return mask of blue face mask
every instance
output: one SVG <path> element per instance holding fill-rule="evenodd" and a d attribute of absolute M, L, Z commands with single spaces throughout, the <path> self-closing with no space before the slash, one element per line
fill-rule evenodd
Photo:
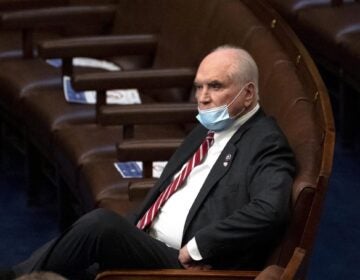
<path fill-rule="evenodd" d="M 202 110 L 198 109 L 198 114 L 196 117 L 200 123 L 208 129 L 214 131 L 221 131 L 226 129 L 230 127 L 233 122 L 235 121 L 236 117 L 240 115 L 246 108 L 243 108 L 235 117 L 230 117 L 229 113 L 228 108 L 238 97 L 242 93 L 243 89 L 249 84 L 246 84 L 239 92 L 230 103 L 218 107 Z"/>

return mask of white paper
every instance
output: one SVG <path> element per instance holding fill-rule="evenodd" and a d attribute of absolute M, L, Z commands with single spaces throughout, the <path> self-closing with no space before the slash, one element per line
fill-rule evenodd
<path fill-rule="evenodd" d="M 109 71 L 118 71 L 122 69 L 119 66 L 112 62 L 108 61 L 85 57 L 77 57 L 73 58 L 72 63 L 73 66 L 84 67 L 96 68 L 103 69 Z M 47 59 L 46 62 L 50 65 L 54 67 L 59 68 L 62 66 L 62 59 L 57 58 L 53 58 L 51 59 Z"/>
<path fill-rule="evenodd" d="M 71 78 L 68 76 L 63 76 L 63 88 L 66 101 L 71 103 L 92 104 L 96 104 L 96 91 L 75 91 L 71 85 Z M 134 104 L 141 104 L 141 101 L 139 93 L 137 89 L 126 89 L 124 90 L 110 90 L 106 92 L 107 97 L 106 102 L 108 104 L 117 104 L 121 105 Z"/>
<path fill-rule="evenodd" d="M 141 161 L 137 161 L 135 162 L 115 162 L 114 164 L 115 168 L 119 171 L 123 178 L 142 178 L 143 163 Z M 167 161 L 156 161 L 152 163 L 153 167 L 152 174 L 153 178 L 158 178 L 160 177 L 163 170 L 167 163 Z"/>

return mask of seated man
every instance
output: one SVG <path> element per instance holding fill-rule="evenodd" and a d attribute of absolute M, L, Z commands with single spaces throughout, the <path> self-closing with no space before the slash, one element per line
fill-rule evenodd
<path fill-rule="evenodd" d="M 40 270 L 54 271 L 72 279 L 95 263 L 102 270 L 128 268 L 243 269 L 254 269 L 261 268 L 266 257 L 281 235 L 288 218 L 292 180 L 295 171 L 294 158 L 286 139 L 273 119 L 265 116 L 258 103 L 258 69 L 252 57 L 244 50 L 229 46 L 218 48 L 205 57 L 198 69 L 194 83 L 199 113 L 197 117 L 200 123 L 188 136 L 169 161 L 157 183 L 147 197 L 139 211 L 131 217 L 124 218 L 106 209 L 97 209 L 85 215 L 59 237 L 37 251 L 27 261 L 14 267 L 15 276 Z"/>

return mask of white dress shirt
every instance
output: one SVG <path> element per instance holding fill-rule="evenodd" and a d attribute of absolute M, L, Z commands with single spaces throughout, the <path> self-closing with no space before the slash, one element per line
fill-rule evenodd
<path fill-rule="evenodd" d="M 149 229 L 149 234 L 153 237 L 163 242 L 169 246 L 176 249 L 180 249 L 185 222 L 190 209 L 213 166 L 227 143 L 237 130 L 252 116 L 258 111 L 259 105 L 257 104 L 253 109 L 236 120 L 228 129 L 219 132 L 215 132 L 214 137 L 214 143 L 208 151 L 208 153 L 201 163 L 193 169 L 184 183 L 165 203 L 159 211 Z M 197 247 L 195 238 L 192 238 L 187 244 L 187 248 L 192 259 L 197 260 L 203 259 Z M 179 171 L 174 177 L 181 172 Z"/>

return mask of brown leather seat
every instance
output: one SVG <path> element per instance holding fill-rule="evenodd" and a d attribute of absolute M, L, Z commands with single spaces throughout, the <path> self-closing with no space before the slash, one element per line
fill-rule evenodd
<path fill-rule="evenodd" d="M 341 43 L 343 36 L 347 33 L 357 29 L 359 33 L 360 23 L 359 15 L 360 13 L 360 4 L 356 2 L 352 2 L 337 6 L 326 6 L 314 7 L 310 9 L 306 9 L 298 11 L 298 18 L 296 26 L 300 36 L 308 47 L 317 55 L 325 58 L 335 64 L 341 66 L 342 62 L 342 58 L 339 54 L 339 46 Z"/>
<path fill-rule="evenodd" d="M 333 64 L 332 68 L 343 68 L 352 76 L 356 77 L 360 66 L 358 48 L 356 48 L 360 31 L 360 21 L 359 17 L 360 11 L 360 5 L 358 1 L 350 0 L 334 0 L 304 1 L 300 0 L 296 1 L 286 1 L 268 0 L 291 24 L 305 44 L 315 56 L 321 58 L 323 62 Z"/>
<path fill-rule="evenodd" d="M 7 117 L 13 119 L 18 116 L 21 109 L 19 101 L 27 92 L 37 88 L 57 85 L 61 85 L 60 72 L 58 69 L 54 69 L 39 58 L 32 59 L 33 51 L 31 44 L 25 43 L 24 57 L 28 59 L 4 59 L 0 60 L 0 85 L 2 89 L 1 94 L 0 105 L 2 113 Z M 112 7 L 95 6 L 97 7 L 66 7 L 49 9 L 18 11 L 8 14 L 7 13 L 1 14 L 2 27 L 16 28 L 18 27 L 31 30 L 39 26 L 44 20 L 51 20 L 64 17 L 69 23 L 74 22 L 74 17 L 80 19 L 79 15 L 85 22 L 95 15 L 103 15 L 91 20 L 99 24 L 109 22 L 114 11 Z"/>
<path fill-rule="evenodd" d="M 34 59 L 22 60 L 18 59 L 16 60 L 8 60 L 0 62 L 0 68 L 5 69 L 0 76 L 0 84 L 2 88 L 1 94 L 2 96 L 1 100 L 2 110 L 9 118 L 18 120 L 17 125 L 22 127 L 23 123 L 22 119 L 26 120 L 25 124 L 29 124 L 30 130 L 28 134 L 34 136 L 33 139 L 40 139 L 44 140 L 37 146 L 44 147 L 48 147 L 51 141 L 49 137 L 43 138 L 44 135 L 50 135 L 52 131 L 62 123 L 93 122 L 95 113 L 94 106 L 78 106 L 65 102 L 62 91 L 61 75 L 61 71 L 49 66 L 41 59 Z M 119 12 L 123 15 L 119 15 L 113 23 L 113 33 L 137 33 L 145 31 L 156 31 L 160 21 L 159 17 L 149 18 L 149 13 L 155 15 L 156 11 L 161 10 L 155 3 L 140 1 L 121 1 L 117 7 Z M 114 58 L 114 60 L 124 68 L 140 67 L 151 64 L 148 60 L 134 56 L 124 57 Z M 31 120 L 31 114 L 35 114 L 35 118 L 41 116 L 40 120 L 35 121 Z M 134 17 L 137 21 L 134 25 L 125 21 L 129 20 L 134 24 Z M 75 1 L 80 5 L 83 1 Z M 110 13 L 107 21 L 111 20 Z M 135 7 L 142 7 L 136 10 Z M 56 110 L 53 108 L 56 103 Z M 38 136 L 36 132 L 41 132 Z"/>
<path fill-rule="evenodd" d="M 279 0 L 267 0 L 285 19 L 291 23 L 291 24 L 295 22 L 297 18 L 298 12 L 304 9 L 314 8 L 323 6 L 327 6 L 331 5 L 332 0 L 314 0 L 310 1 L 306 0 L 285 0 L 287 1 Z M 349 2 L 353 2 L 353 0 L 344 0 L 345 3 Z"/>
<path fill-rule="evenodd" d="M 360 39 L 360 5 L 359 1 L 351 0 L 336 0 L 328 1 L 322 5 L 308 6 L 297 9 L 291 14 L 286 13 L 282 6 L 289 5 L 294 1 L 283 1 L 269 0 L 270 3 L 287 18 L 315 59 L 321 66 L 325 77 L 329 76 L 334 87 L 338 87 L 338 93 L 334 96 L 333 100 L 335 108 L 339 108 L 338 112 L 339 129 L 342 143 L 346 145 L 356 146 L 358 142 L 356 134 L 359 127 L 359 123 L 353 120 L 358 118 L 357 114 L 359 101 L 360 83 L 360 53 L 359 49 Z"/>
<path fill-rule="evenodd" d="M 55 0 L 51 1 L 47 0 L 43 1 L 6 0 L 0 2 L 0 11 L 3 13 L 14 13 L 19 12 L 21 13 L 25 11 L 32 13 L 32 11 L 35 13 L 41 11 L 41 9 L 67 7 L 77 5 L 99 5 L 114 4 L 118 1 L 114 0 L 99 1 L 97 0 L 93 1 L 71 0 Z M 17 30 L 0 30 L 0 40 L 2 43 L 0 46 L 0 59 L 4 59 L 21 58 L 23 55 L 23 43 L 22 32 Z M 49 28 L 45 25 L 41 28 L 37 28 L 33 34 L 33 41 L 37 42 L 65 36 L 77 36 L 91 32 L 95 32 L 94 28 L 94 26 L 87 25 L 87 27 L 83 26 L 79 28 L 75 26 L 68 28 Z M 29 13 L 25 14 L 29 16 Z"/>
<path fill-rule="evenodd" d="M 36 89 L 43 87 L 54 86 L 61 88 L 61 71 L 50 66 L 41 59 L 19 60 L 21 59 L 0 61 L 0 69 L 7 69 L 0 72 L 0 85 L 3 89 L 1 93 L 2 97 L 0 103 L 2 110 L 6 112 L 11 116 L 19 111 L 18 108 L 13 108 L 8 104 L 12 103 L 19 104 L 19 100 L 29 92 L 29 95 Z M 124 17 L 120 15 L 113 21 L 114 11 L 113 6 L 75 7 L 68 9 L 57 9 L 49 10 L 57 15 L 61 20 L 58 21 L 66 22 L 68 17 L 73 13 L 82 13 L 84 17 L 91 15 L 97 19 L 95 22 L 99 21 L 98 25 L 114 25 L 110 33 L 114 34 L 123 33 L 121 34 L 133 33 L 152 32 L 156 33 L 159 25 L 159 18 L 155 17 L 151 20 L 146 16 L 147 12 L 155 12 L 157 7 L 152 4 L 137 10 L 131 9 L 138 1 L 121 1 L 117 7 L 116 11 L 121 14 L 128 14 L 133 11 L 132 17 L 128 15 Z M 117 63 L 123 63 L 122 67 L 129 69 L 136 67 L 142 66 L 149 63 L 146 59 L 123 57 L 125 58 L 114 58 Z M 26 11 L 28 14 L 33 16 L 33 24 L 37 27 L 37 15 L 36 11 Z M 132 25 L 124 20 L 124 18 L 130 19 L 136 18 L 139 23 Z M 102 33 L 94 26 L 92 31 L 86 31 L 87 33 L 92 32 L 96 34 Z M 44 18 L 43 21 L 49 20 L 49 16 L 47 16 L 46 9 L 42 14 Z M 15 20 L 8 25 L 17 27 L 17 21 Z M 102 13 L 102 16 L 95 17 L 95 13 Z M 3 14 L 5 24 L 7 19 L 12 17 L 6 17 Z M 23 78 L 17 77 L 20 72 Z M 21 23 L 21 13 L 18 17 Z M 72 30 L 77 27 L 72 26 Z M 108 0 L 110 3 L 115 1 Z M 137 4 L 141 6 L 142 2 Z"/>
<path fill-rule="evenodd" d="M 1 43 L 0 48 L 0 59 L 11 58 L 18 58 L 22 57 L 22 39 L 21 32 L 11 30 L 0 30 L 0 39 Z M 3 13 L 9 12 L 20 11 L 28 9 L 32 9 L 61 6 L 67 5 L 66 1 L 62 0 L 48 1 L 36 1 L 10 0 L 0 1 L 0 11 Z M 53 37 L 59 37 L 54 33 L 43 32 L 35 34 L 35 41 L 40 41 L 45 38 L 49 39 Z"/>

